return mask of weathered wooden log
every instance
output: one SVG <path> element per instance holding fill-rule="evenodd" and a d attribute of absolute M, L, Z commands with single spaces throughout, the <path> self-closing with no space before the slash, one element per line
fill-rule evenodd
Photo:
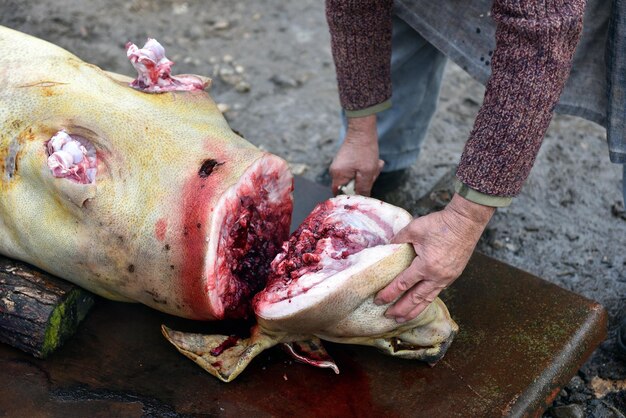
<path fill-rule="evenodd" d="M 62 345 L 65 340 L 74 334 L 79 324 L 85 317 L 94 302 L 94 295 L 74 285 L 52 276 L 30 265 L 0 256 L 0 342 L 8 344 L 40 358 L 44 358 Z"/>

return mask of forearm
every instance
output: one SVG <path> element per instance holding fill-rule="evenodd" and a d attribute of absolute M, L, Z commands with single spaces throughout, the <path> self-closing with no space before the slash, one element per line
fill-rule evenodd
<path fill-rule="evenodd" d="M 387 107 L 391 94 L 390 60 L 391 54 L 392 0 L 326 0 L 326 15 L 331 37 L 331 46 L 336 69 L 339 94 L 342 107 L 349 112 L 364 110 L 380 111 Z"/>
<path fill-rule="evenodd" d="M 518 194 L 531 169 L 552 116 L 552 111 L 557 102 L 568 76 L 572 58 L 581 31 L 585 0 L 547 0 L 522 2 L 507 0 L 496 0 L 493 9 L 493 17 L 497 23 L 496 46 L 492 60 L 492 74 L 486 88 L 485 97 L 460 161 L 457 176 L 460 181 L 474 190 L 493 196 L 514 196 Z"/>
<path fill-rule="evenodd" d="M 370 115 L 362 117 L 347 117 L 347 129 L 352 132 L 366 135 L 368 137 L 376 136 L 377 123 L 377 119 L 376 115 Z"/>

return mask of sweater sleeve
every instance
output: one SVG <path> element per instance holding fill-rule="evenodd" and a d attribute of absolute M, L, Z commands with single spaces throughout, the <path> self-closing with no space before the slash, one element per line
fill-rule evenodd
<path fill-rule="evenodd" d="M 326 0 L 326 15 L 331 37 L 331 47 L 336 70 L 339 94 L 341 105 L 348 114 L 352 113 L 356 116 L 362 116 L 389 108 L 391 93 L 391 78 L 390 74 L 392 19 L 392 0 Z"/>
<path fill-rule="evenodd" d="M 492 60 L 492 73 L 486 87 L 485 97 L 462 155 L 457 172 L 457 178 L 468 187 L 482 193 L 495 196 L 510 197 L 518 194 L 531 169 L 551 119 L 553 111 L 569 74 L 572 59 L 581 31 L 585 0 L 495 0 L 492 12 L 496 25 L 496 47 Z"/>

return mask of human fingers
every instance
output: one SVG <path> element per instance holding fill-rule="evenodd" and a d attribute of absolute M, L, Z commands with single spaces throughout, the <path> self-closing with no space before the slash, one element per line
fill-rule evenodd
<path fill-rule="evenodd" d="M 384 165 L 384 161 L 379 159 L 374 166 L 364 165 L 358 169 L 356 174 L 355 181 L 355 192 L 360 195 L 366 196 L 370 196 L 373 185 L 381 170 Z"/>
<path fill-rule="evenodd" d="M 355 179 L 355 190 L 356 194 L 363 196 L 370 196 L 372 187 L 376 177 L 372 172 L 362 173 L 364 172 L 357 172 Z"/>
<path fill-rule="evenodd" d="M 417 220 L 414 220 L 395 234 L 392 238 L 390 242 L 391 244 L 412 243 L 416 243 L 417 237 L 415 231 L 419 230 L 414 223 Z"/>
<path fill-rule="evenodd" d="M 340 169 L 331 167 L 329 170 L 332 180 L 331 188 L 334 195 L 337 195 L 339 192 L 339 187 L 347 184 L 355 178 L 356 174 L 355 170 L 351 169 Z"/>
<path fill-rule="evenodd" d="M 433 302 L 444 286 L 440 286 L 435 281 L 423 280 L 418 283 L 408 291 L 395 303 L 385 312 L 385 316 L 389 318 L 394 318 L 399 323 L 407 322 L 413 319 L 426 308 L 429 304 Z"/>
<path fill-rule="evenodd" d="M 417 259 L 414 259 L 410 266 L 395 277 L 393 281 L 384 288 L 378 292 L 374 300 L 374 304 L 381 305 L 391 303 L 412 287 L 422 279 L 417 261 Z"/>
<path fill-rule="evenodd" d="M 420 315 L 432 302 L 428 302 L 424 301 L 426 302 L 420 303 L 407 315 L 401 319 L 400 319 L 399 323 L 402 323 L 402 321 L 408 322 Z M 398 322 L 398 318 L 395 318 L 397 322 Z"/>

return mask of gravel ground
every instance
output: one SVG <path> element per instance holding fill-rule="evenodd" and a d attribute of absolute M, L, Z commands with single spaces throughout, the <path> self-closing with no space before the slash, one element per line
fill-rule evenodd
<path fill-rule="evenodd" d="M 107 1 L 61 0 L 0 0 L 0 24 L 46 39 L 107 70 L 134 75 L 125 57 L 124 44 L 129 40 L 142 44 L 148 35 L 164 43 L 170 59 L 176 61 L 175 72 L 207 75 L 213 78 L 212 95 L 222 107 L 232 127 L 252 142 L 287 159 L 296 173 L 312 179 L 332 160 L 339 125 L 336 87 L 322 2 L 314 0 L 293 1 L 265 0 L 252 2 L 217 0 L 211 2 L 160 0 Z M 621 167 L 609 164 L 604 129 L 578 118 L 557 115 L 554 120 L 524 190 L 511 207 L 497 211 L 478 247 L 483 252 L 602 303 L 610 312 L 610 335 L 559 396 L 546 417 L 583 416 L 608 417 L 626 414 L 626 364 L 615 357 L 615 330 L 626 292 L 626 215 L 621 204 Z M 392 196 L 394 202 L 416 213 L 422 209 L 417 202 L 438 180 L 452 169 L 457 161 L 483 96 L 483 88 L 452 63 L 447 68 L 438 112 L 433 122 L 420 159 L 412 169 L 413 175 L 401 192 Z M 603 381 L 610 390 L 605 396 L 598 388 Z"/>

